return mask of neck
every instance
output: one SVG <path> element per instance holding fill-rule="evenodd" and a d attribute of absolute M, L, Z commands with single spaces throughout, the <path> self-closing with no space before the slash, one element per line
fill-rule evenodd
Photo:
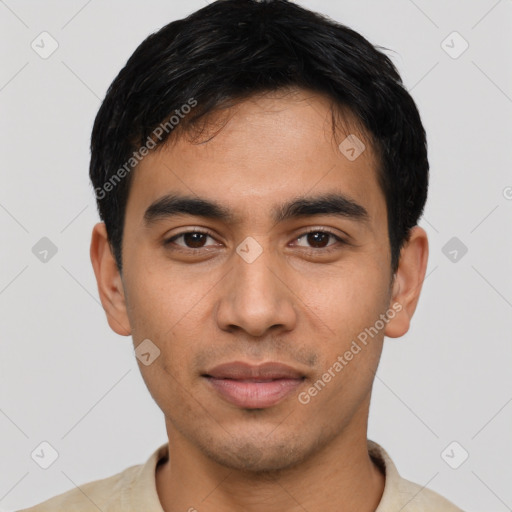
<path fill-rule="evenodd" d="M 369 456 L 367 446 L 366 425 L 351 424 L 327 445 L 299 465 L 275 472 L 263 474 L 232 469 L 219 465 L 200 451 L 167 422 L 169 441 L 169 459 L 157 468 L 156 477 L 157 489 L 164 512 L 190 511 L 207 512 L 233 512 L 237 511 L 258 512 L 263 509 L 267 512 L 346 512 L 357 510 L 361 512 L 374 512 L 380 502 L 384 487 L 385 477 Z"/>

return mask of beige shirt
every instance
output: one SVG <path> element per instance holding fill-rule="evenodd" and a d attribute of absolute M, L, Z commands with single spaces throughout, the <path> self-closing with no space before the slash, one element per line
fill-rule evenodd
<path fill-rule="evenodd" d="M 87 483 L 35 506 L 18 512 L 99 512 L 164 512 L 158 497 L 155 480 L 155 472 L 158 461 L 168 456 L 168 443 L 158 448 L 144 464 L 132 466 L 117 474 L 107 478 Z M 433 491 L 401 478 L 394 464 L 384 449 L 375 442 L 368 440 L 368 449 L 371 457 L 385 472 L 385 487 L 381 501 L 375 512 L 463 512 L 459 508 Z"/>

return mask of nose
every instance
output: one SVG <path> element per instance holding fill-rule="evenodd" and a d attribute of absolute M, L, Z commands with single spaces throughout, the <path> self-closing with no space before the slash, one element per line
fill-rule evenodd
<path fill-rule="evenodd" d="M 221 296 L 216 309 L 218 328 L 229 332 L 242 331 L 251 336 L 258 337 L 263 336 L 270 331 L 288 331 L 294 329 L 297 321 L 297 308 L 293 306 L 295 297 L 293 293 L 291 283 L 287 283 L 286 269 L 284 263 L 276 260 L 277 256 L 265 250 L 255 261 L 249 262 L 245 260 L 236 253 L 232 255 L 231 270 L 223 280 L 220 290 Z"/>

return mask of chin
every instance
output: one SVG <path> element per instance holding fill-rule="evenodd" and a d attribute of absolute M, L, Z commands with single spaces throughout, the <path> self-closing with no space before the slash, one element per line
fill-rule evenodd
<path fill-rule="evenodd" d="M 317 446 L 308 446 L 305 439 L 296 438 L 292 439 L 271 439 L 264 433 L 256 440 L 253 435 L 250 440 L 245 437 L 227 437 L 221 441 L 212 439 L 207 442 L 201 444 L 200 448 L 203 453 L 217 464 L 236 471 L 260 474 L 274 474 L 289 469 L 303 462 L 316 451 Z"/>

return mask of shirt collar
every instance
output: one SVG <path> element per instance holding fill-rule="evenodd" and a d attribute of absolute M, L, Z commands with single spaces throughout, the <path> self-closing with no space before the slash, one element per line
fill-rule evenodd
<path fill-rule="evenodd" d="M 164 512 L 159 499 L 156 487 L 156 468 L 159 462 L 167 461 L 169 454 L 168 442 L 155 449 L 149 458 L 135 473 L 123 501 L 123 505 L 127 510 L 153 512 Z M 378 444 L 371 440 L 367 440 L 368 451 L 372 459 L 385 474 L 385 486 L 381 500 L 375 512 L 385 512 L 397 505 L 397 498 L 401 492 L 400 487 L 402 479 L 399 474 L 396 467 L 387 452 Z"/>

